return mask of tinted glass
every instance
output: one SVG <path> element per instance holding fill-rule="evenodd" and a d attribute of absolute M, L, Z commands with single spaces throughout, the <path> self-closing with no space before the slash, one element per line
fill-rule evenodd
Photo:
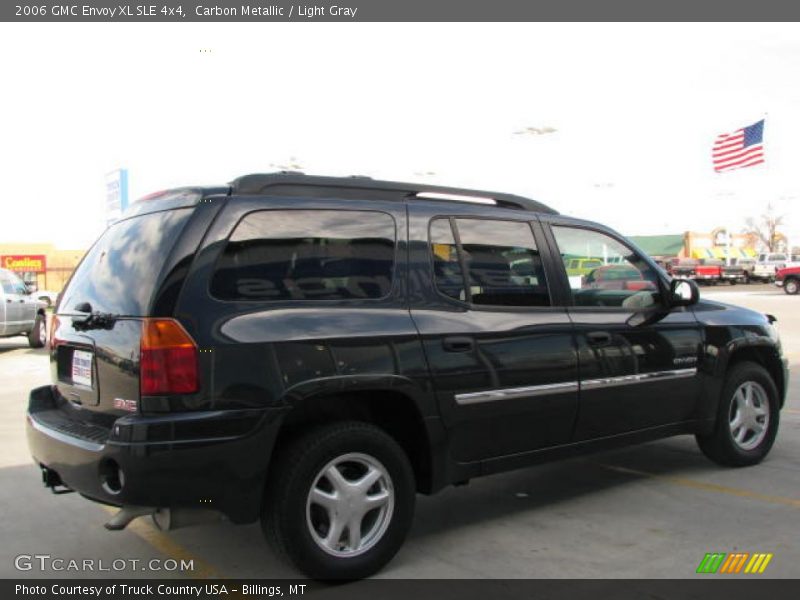
<path fill-rule="evenodd" d="M 393 276 L 396 233 L 394 220 L 389 214 L 363 211 L 300 210 L 251 212 L 237 225 L 217 265 L 212 281 L 211 291 L 215 297 L 225 300 L 335 300 L 380 298 L 389 294 Z"/>
<path fill-rule="evenodd" d="M 632 250 L 608 235 L 587 229 L 553 226 L 553 231 L 568 277 L 575 305 L 584 306 L 642 308 L 656 304 L 659 300 L 658 277 L 654 269 Z M 571 268 L 577 258 L 581 264 L 581 268 Z"/>
<path fill-rule="evenodd" d="M 159 272 L 193 209 L 181 209 L 147 214 L 118 222 L 110 226 L 88 253 L 75 272 L 59 306 L 59 312 L 73 313 L 75 305 L 86 302 L 90 304 L 93 311 L 109 312 L 122 315 L 139 316 L 145 315 L 152 297 Z"/>
<path fill-rule="evenodd" d="M 451 226 L 449 219 L 436 219 L 431 222 L 430 231 L 430 239 L 435 283 L 438 290 L 442 293 L 450 297 L 461 300 L 465 300 L 466 296 L 464 279 Z"/>
<path fill-rule="evenodd" d="M 529 224 L 524 222 L 472 219 L 457 219 L 457 228 L 468 271 L 470 296 L 472 304 L 503 306 L 550 306 L 550 300 L 540 256 Z"/>

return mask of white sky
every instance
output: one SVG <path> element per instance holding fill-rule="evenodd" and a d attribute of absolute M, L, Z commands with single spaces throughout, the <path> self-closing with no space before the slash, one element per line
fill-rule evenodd
<path fill-rule="evenodd" d="M 269 171 L 295 157 L 309 174 L 351 174 L 516 192 L 536 198 L 567 214 L 601 221 L 629 235 L 705 231 L 722 224 L 740 230 L 747 216 L 760 214 L 769 200 L 788 217 L 790 233 L 800 242 L 800 25 L 716 24 L 224 24 L 4 24 L 0 24 L 0 173 L 5 196 L 0 213 L 0 241 L 52 241 L 63 247 L 87 247 L 104 227 L 104 174 L 118 166 L 129 168 L 131 198 L 171 186 L 224 183 L 243 173 Z M 710 166 L 710 149 L 715 135 L 756 122 L 766 113 L 766 165 L 717 176 Z M 558 129 L 545 137 L 512 134 L 527 126 Z"/>

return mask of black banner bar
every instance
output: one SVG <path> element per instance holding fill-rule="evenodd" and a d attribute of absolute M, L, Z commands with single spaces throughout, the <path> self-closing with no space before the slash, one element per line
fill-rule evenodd
<path fill-rule="evenodd" d="M 783 0 L 673 0 L 666 2 L 658 0 L 315 0 L 296 2 L 281 0 L 209 0 L 205 2 L 173 0 L 144 0 L 136 3 L 123 0 L 100 0 L 74 3 L 69 0 L 13 0 L 0 3 L 0 21 L 19 22 L 313 22 L 388 22 L 397 21 L 412 22 L 595 21 L 602 22 L 671 21 L 694 22 L 800 21 L 800 4 Z"/>
<path fill-rule="evenodd" d="M 477 598 L 489 600 L 526 599 L 570 600 L 627 599 L 648 600 L 655 598 L 674 600 L 751 600 L 758 597 L 779 600 L 800 598 L 800 580 L 773 580 L 754 575 L 726 578 L 711 575 L 688 580 L 566 580 L 403 580 L 379 579 L 337 584 L 328 584 L 304 580 L 151 580 L 76 579 L 4 580 L 0 583 L 0 595 L 3 599 L 72 600 L 100 599 L 105 600 L 205 600 L 234 599 L 269 600 L 275 598 L 323 598 L 335 600 L 425 600 L 463 600 Z"/>

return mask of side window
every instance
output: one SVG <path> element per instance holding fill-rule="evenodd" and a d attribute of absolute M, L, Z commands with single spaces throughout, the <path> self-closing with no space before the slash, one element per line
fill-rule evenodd
<path fill-rule="evenodd" d="M 478 305 L 501 306 L 550 306 L 550 299 L 540 256 L 529 224 L 524 222 L 463 218 L 455 219 L 459 244 L 454 247 L 455 240 L 452 232 L 448 232 L 449 224 L 445 219 L 435 220 L 431 225 L 431 248 L 434 258 L 434 273 L 437 287 L 443 294 Z M 467 282 L 466 288 L 459 258 L 463 260 L 467 270 Z"/>
<path fill-rule="evenodd" d="M 430 240 L 435 284 L 438 290 L 445 295 L 462 301 L 466 300 L 465 282 L 455 240 L 449 219 L 439 218 L 431 221 L 430 228 Z"/>
<path fill-rule="evenodd" d="M 23 295 L 27 294 L 27 289 L 23 282 L 15 275 L 9 274 L 0 277 L 0 281 L 2 284 L 3 291 L 7 294 Z"/>
<path fill-rule="evenodd" d="M 565 264 L 575 306 L 596 306 L 636 308 L 644 308 L 661 302 L 657 273 L 632 250 L 612 237 L 600 232 L 579 228 L 560 226 L 553 226 L 552 228 L 560 253 Z M 579 267 L 570 269 L 573 260 L 577 260 Z"/>
<path fill-rule="evenodd" d="M 391 290 L 394 265 L 396 232 L 393 218 L 385 213 L 365 211 L 299 210 L 266 210 L 248 214 L 235 228 L 216 266 L 211 285 L 211 295 L 223 300 L 323 300 L 374 299 L 387 296 Z"/>

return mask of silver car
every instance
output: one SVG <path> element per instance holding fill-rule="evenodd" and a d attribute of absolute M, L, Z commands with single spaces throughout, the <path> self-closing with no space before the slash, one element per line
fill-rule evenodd
<path fill-rule="evenodd" d="M 15 273 L 0 268 L 0 337 L 8 337 L 25 334 L 31 347 L 40 348 L 46 344 L 47 338 L 45 308 L 46 304 L 33 297 L 25 284 Z"/>

